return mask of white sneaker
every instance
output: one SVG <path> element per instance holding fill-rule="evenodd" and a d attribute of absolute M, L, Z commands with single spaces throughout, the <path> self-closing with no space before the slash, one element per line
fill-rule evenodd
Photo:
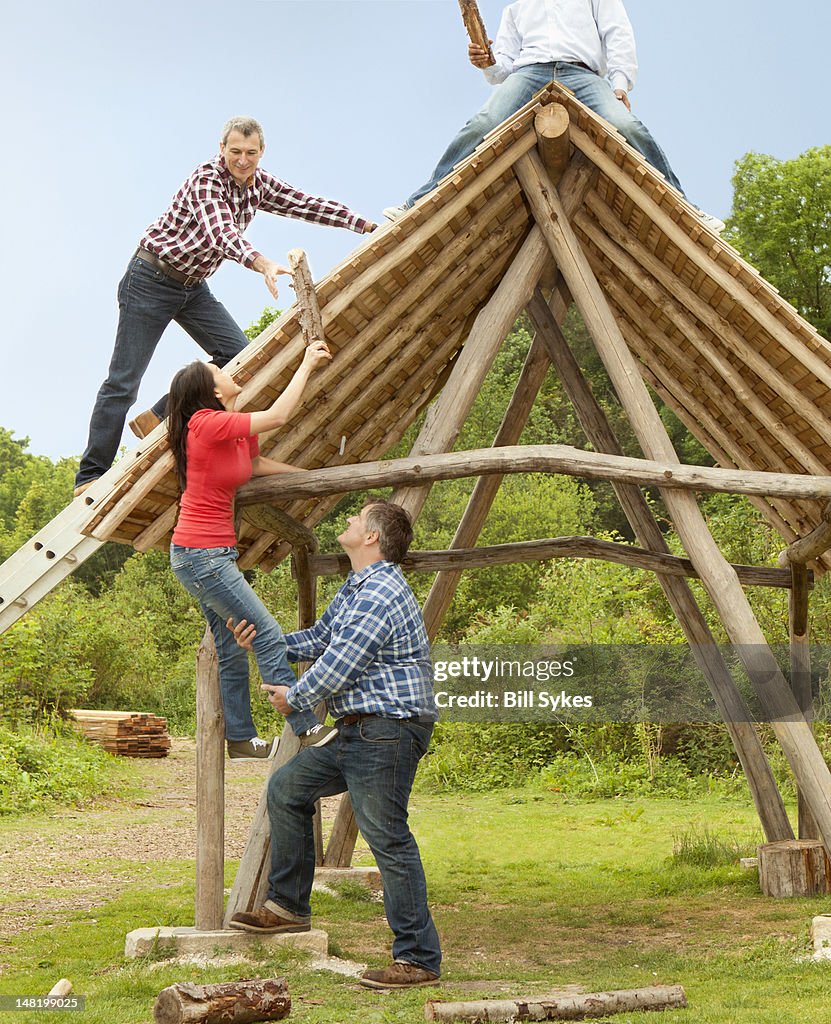
<path fill-rule="evenodd" d="M 396 221 L 405 215 L 408 211 L 408 207 L 402 204 L 402 205 L 386 208 L 382 212 L 384 217 L 388 220 L 392 222 Z"/>
<path fill-rule="evenodd" d="M 703 211 L 699 211 L 699 216 L 703 224 L 716 235 L 721 235 L 726 226 L 722 220 L 714 216 Z"/>

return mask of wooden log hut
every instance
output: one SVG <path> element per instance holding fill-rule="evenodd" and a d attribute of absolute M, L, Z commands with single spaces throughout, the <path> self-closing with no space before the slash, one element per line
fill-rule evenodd
<path fill-rule="evenodd" d="M 831 566 L 831 347 L 729 244 L 706 229 L 694 208 L 606 123 L 553 82 L 495 131 L 433 191 L 393 224 L 388 224 L 316 285 L 298 256 L 299 301 L 226 367 L 243 387 L 238 409 L 264 409 L 286 385 L 308 339 L 323 332 L 335 358 L 311 380 L 304 409 L 287 428 L 261 439 L 265 455 L 306 466 L 308 472 L 255 481 L 241 491 L 240 566 L 269 570 L 292 553 L 303 624 L 314 616 L 316 578 L 345 571 L 343 558 L 318 554 L 311 531 L 346 493 L 384 485 L 417 519 L 435 481 L 473 475 L 478 479 L 448 552 L 412 552 L 406 568 L 436 573 L 424 610 L 429 632 L 436 636 L 463 571 L 482 565 L 556 557 L 609 557 L 656 573 L 726 722 L 769 844 L 793 841 L 794 833 L 745 701 L 707 626 L 688 579 L 700 578 L 717 610 L 796 777 L 800 793 L 799 838 L 817 840 L 831 853 L 831 776 L 812 734 L 807 622 L 811 581 Z M 176 515 L 178 491 L 164 428 L 159 427 L 0 568 L 0 630 L 7 628 L 103 543 L 112 539 L 142 550 L 167 546 Z M 476 543 L 505 473 L 557 472 L 610 480 L 640 546 L 607 545 L 589 538 L 553 538 L 481 549 Z M 781 536 L 785 550 L 780 569 L 732 566 L 719 551 L 698 508 L 696 491 L 743 492 Z M 507 334 L 525 310 L 536 333 L 491 449 L 453 452 L 467 416 Z M 560 328 L 571 306 L 579 310 L 642 449 L 643 459 L 626 458 Z M 516 447 L 545 376 L 552 368 L 559 376 L 593 450 Z M 790 594 L 791 683 L 776 664 L 744 593 L 748 585 L 784 586 Z M 264 882 L 268 833 L 261 808 L 226 914 L 257 904 Z M 710 452 L 716 468 L 682 466 L 647 389 L 651 388 Z M 319 859 L 347 864 L 356 835 L 348 801 L 344 801 L 329 848 Z M 642 487 L 659 489 L 687 556 L 671 556 Z M 381 461 L 426 410 L 408 459 Z"/>

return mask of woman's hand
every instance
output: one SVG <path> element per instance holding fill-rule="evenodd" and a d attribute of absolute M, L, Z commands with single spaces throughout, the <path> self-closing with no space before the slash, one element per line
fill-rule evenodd
<path fill-rule="evenodd" d="M 315 341 L 306 348 L 301 366 L 305 369 L 312 371 L 332 359 L 332 356 L 325 341 Z"/>

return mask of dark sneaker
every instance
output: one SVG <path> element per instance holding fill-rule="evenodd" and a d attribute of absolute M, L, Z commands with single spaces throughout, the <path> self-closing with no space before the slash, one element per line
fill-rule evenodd
<path fill-rule="evenodd" d="M 226 741 L 229 759 L 254 760 L 269 759 L 275 756 L 279 743 L 279 736 L 271 740 L 265 740 L 256 736 L 249 740 L 241 741 Z"/>
<path fill-rule="evenodd" d="M 292 933 L 306 932 L 311 930 L 311 923 L 302 924 L 286 920 L 264 906 L 250 913 L 242 912 L 233 915 L 229 926 L 234 929 L 263 934 Z"/>
<path fill-rule="evenodd" d="M 325 745 L 334 739 L 339 734 L 337 728 L 318 724 L 300 736 L 299 740 L 301 748 L 310 747 L 320 747 Z"/>
<path fill-rule="evenodd" d="M 366 987 L 381 989 L 397 989 L 438 983 L 439 975 L 411 963 L 400 961 L 396 961 L 386 968 L 366 971 L 360 976 L 360 984 Z"/>

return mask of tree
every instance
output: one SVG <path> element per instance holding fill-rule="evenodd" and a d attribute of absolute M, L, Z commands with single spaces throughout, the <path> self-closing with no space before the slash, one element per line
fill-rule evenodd
<path fill-rule="evenodd" d="M 781 161 L 769 155 L 750 152 L 737 162 L 733 180 L 734 190 L 733 210 L 725 237 L 773 284 L 788 301 L 826 337 L 831 336 L 831 145 L 809 150 L 792 160 Z"/>

